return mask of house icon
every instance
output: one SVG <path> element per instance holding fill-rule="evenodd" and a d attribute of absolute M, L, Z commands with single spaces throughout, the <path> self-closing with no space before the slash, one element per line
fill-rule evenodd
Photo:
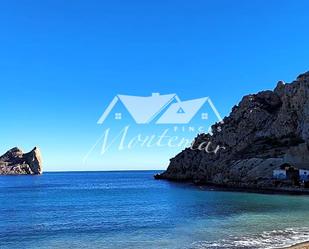
<path fill-rule="evenodd" d="M 109 115 L 118 102 L 121 102 L 137 124 L 147 124 L 156 119 L 156 124 L 188 124 L 202 107 L 207 102 L 217 117 L 218 121 L 222 121 L 222 119 L 212 102 L 208 97 L 184 101 L 181 101 L 179 97 L 175 94 L 160 95 L 159 93 L 152 93 L 152 95 L 145 97 L 141 96 L 119 95 L 115 96 L 99 119 L 97 123 L 102 124 Z M 122 119 L 122 113 L 115 113 L 115 119 L 118 120 Z M 205 119 L 209 118 L 207 113 L 202 113 L 201 118 Z"/>

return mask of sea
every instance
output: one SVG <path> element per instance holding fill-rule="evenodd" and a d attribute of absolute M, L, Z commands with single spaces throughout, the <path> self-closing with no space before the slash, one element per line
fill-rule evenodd
<path fill-rule="evenodd" d="M 27 249 L 66 249 L 70 248 L 79 249 L 93 248 L 98 249 L 110 248 L 121 249 L 143 249 L 162 248 L 166 249 L 239 248 L 278 248 L 309 240 L 309 196 L 289 195 L 262 194 L 239 192 L 232 192 L 209 188 L 160 180 L 154 180 L 153 175 L 160 171 L 119 171 L 115 172 L 68 172 L 46 173 L 36 176 L 0 176 L 0 249 Z"/>

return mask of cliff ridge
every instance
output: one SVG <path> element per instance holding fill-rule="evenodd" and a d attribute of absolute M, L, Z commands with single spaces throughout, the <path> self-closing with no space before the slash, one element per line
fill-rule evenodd
<path fill-rule="evenodd" d="M 199 134 L 194 141 L 192 148 L 187 148 L 171 159 L 166 171 L 155 176 L 156 179 L 165 179 L 179 181 L 189 181 L 208 184 L 237 187 L 263 188 L 274 187 L 272 178 L 274 170 L 287 163 L 299 168 L 309 168 L 309 72 L 297 76 L 296 80 L 290 83 L 279 81 L 274 90 L 263 91 L 256 94 L 251 94 L 243 97 L 239 104 L 233 107 L 230 115 L 224 118 L 222 123 L 217 123 L 212 126 L 212 134 Z M 217 153 L 210 153 L 202 149 L 210 142 L 210 147 L 221 146 Z"/>
<path fill-rule="evenodd" d="M 8 175 L 29 174 L 33 175 L 38 174 L 42 174 L 42 157 L 39 148 L 35 147 L 31 152 L 25 153 L 20 149 L 16 147 L 14 147 L 5 153 L 4 155 L 0 156 L 0 174 Z"/>

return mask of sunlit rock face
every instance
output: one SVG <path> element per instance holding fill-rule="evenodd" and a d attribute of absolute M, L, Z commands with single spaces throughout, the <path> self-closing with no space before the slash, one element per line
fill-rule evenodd
<path fill-rule="evenodd" d="M 42 174 L 42 159 L 41 155 L 40 150 L 36 147 L 31 151 L 27 153 L 23 153 L 23 151 L 16 147 L 8 151 L 3 155 L 0 158 L 0 174 L 12 175 L 23 174 L 29 174 L 33 175 L 38 174 Z"/>
<path fill-rule="evenodd" d="M 309 153 L 308 149 L 309 139 L 309 72 L 300 75 L 293 83 L 286 83 L 279 81 L 275 89 L 244 96 L 239 104 L 233 107 L 230 115 L 224 118 L 223 123 L 218 123 L 212 126 L 213 134 L 201 134 L 195 139 L 193 147 L 186 149 L 171 159 L 167 170 L 161 174 L 154 176 L 158 179 L 165 179 L 196 182 L 238 187 L 251 187 L 255 188 L 272 186 L 272 171 L 279 168 L 284 163 L 289 163 L 296 167 L 309 168 Z M 201 144 L 210 144 L 213 148 L 217 146 L 224 147 L 216 153 L 210 153 L 209 146 L 207 151 L 201 149 Z"/>

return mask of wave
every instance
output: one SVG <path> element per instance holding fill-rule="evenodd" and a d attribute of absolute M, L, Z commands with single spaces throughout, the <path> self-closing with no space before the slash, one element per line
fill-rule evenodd
<path fill-rule="evenodd" d="M 213 241 L 199 241 L 192 244 L 190 248 L 199 249 L 219 249 L 223 248 L 234 249 L 273 249 L 287 247 L 295 244 L 304 242 L 309 240 L 309 227 L 304 227 L 300 228 L 289 228 L 282 230 L 276 230 L 264 232 L 260 234 L 256 234 L 242 237 L 232 236 L 221 240 Z"/>

